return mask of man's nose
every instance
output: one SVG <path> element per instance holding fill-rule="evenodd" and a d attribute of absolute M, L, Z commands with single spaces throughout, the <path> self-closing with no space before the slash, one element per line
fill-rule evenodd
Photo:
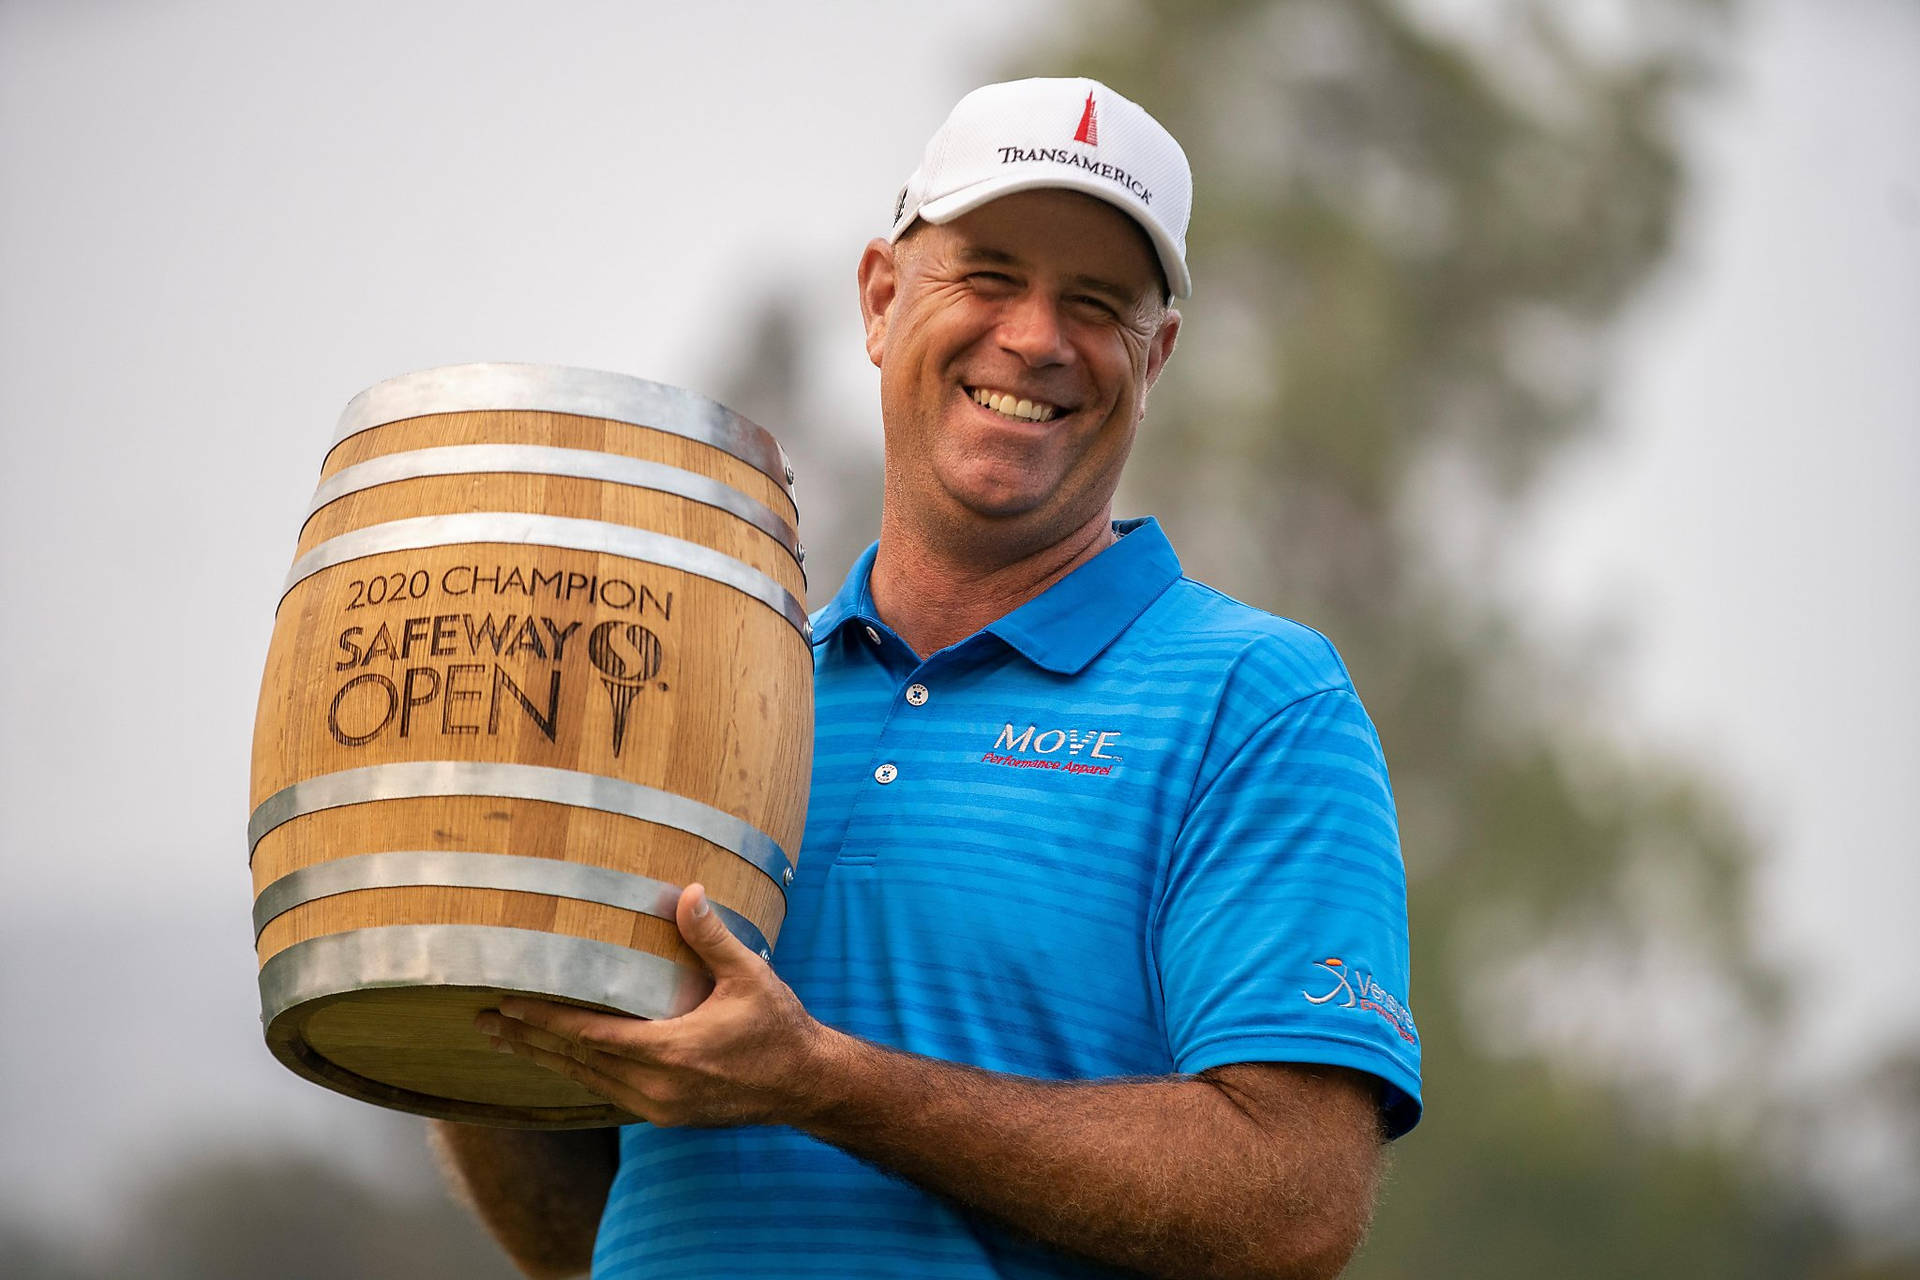
<path fill-rule="evenodd" d="M 999 336 L 1002 347 L 1020 357 L 1030 368 L 1066 363 L 1072 358 L 1072 350 L 1067 340 L 1065 321 L 1056 300 L 1036 290 L 1028 290 L 1009 303 L 1001 319 Z"/>

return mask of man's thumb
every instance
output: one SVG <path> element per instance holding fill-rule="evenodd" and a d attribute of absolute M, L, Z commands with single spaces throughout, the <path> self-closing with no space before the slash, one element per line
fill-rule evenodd
<path fill-rule="evenodd" d="M 694 882 L 684 889 L 677 905 L 677 925 L 685 941 L 707 964 L 717 978 L 763 965 L 765 961 L 737 938 L 727 927 L 707 896 L 704 886 Z"/>

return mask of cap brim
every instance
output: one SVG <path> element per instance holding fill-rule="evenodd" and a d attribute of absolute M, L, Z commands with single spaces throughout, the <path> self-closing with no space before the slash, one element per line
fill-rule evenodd
<path fill-rule="evenodd" d="M 1095 197 L 1127 214 L 1145 231 L 1156 252 L 1173 297 L 1184 298 L 1191 295 L 1191 280 L 1179 249 L 1156 223 L 1139 216 L 1137 206 L 1115 197 L 1111 183 L 1092 175 L 1066 172 L 1008 174 L 974 184 L 921 205 L 914 215 L 938 226 L 998 198 L 1023 191 L 1043 189 L 1068 189 Z M 912 222 L 910 217 L 894 232 L 894 239 Z"/>

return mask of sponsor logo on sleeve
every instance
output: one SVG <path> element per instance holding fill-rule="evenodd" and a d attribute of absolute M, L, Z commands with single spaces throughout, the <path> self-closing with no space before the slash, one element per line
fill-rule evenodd
<path fill-rule="evenodd" d="M 1378 983 L 1371 973 L 1357 971 L 1336 956 L 1314 964 L 1323 974 L 1315 985 L 1324 985 L 1331 979 L 1332 985 L 1318 995 L 1304 988 L 1301 993 L 1309 1004 L 1370 1011 L 1389 1023 L 1403 1040 L 1410 1044 L 1417 1044 L 1417 1034 L 1411 1014 L 1404 1004 Z"/>

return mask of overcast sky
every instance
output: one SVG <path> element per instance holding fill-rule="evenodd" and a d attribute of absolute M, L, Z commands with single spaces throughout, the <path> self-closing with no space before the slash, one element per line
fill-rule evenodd
<path fill-rule="evenodd" d="M 844 328 L 825 342 L 850 431 L 872 430 L 874 382 L 859 355 L 850 270 L 925 138 L 954 99 L 1041 20 L 1009 0 L 955 8 L 842 1 L 809 5 L 0 4 L 0 583 L 9 651 L 0 668 L 0 1010 L 17 1029 L 0 1048 L 0 1200 L 67 1213 L 193 1143 L 271 1138 L 338 1143 L 379 1131 L 370 1113 L 286 1074 L 258 1044 L 244 843 L 248 743 L 274 597 L 337 410 L 359 388 L 402 371 L 475 359 L 550 360 L 701 386 L 760 286 L 788 274 L 845 288 Z M 1762 903 L 1831 1066 L 1920 1028 L 1914 1002 L 1884 996 L 1919 975 L 1917 808 L 1920 490 L 1920 10 L 1895 0 L 1755 4 L 1728 96 L 1699 121 L 1700 187 L 1676 261 L 1633 321 L 1607 441 L 1568 463 L 1542 502 L 1511 588 L 1549 643 L 1620 618 L 1632 636 L 1620 677 L 1621 729 L 1705 758 L 1739 790 L 1769 846 Z"/>

